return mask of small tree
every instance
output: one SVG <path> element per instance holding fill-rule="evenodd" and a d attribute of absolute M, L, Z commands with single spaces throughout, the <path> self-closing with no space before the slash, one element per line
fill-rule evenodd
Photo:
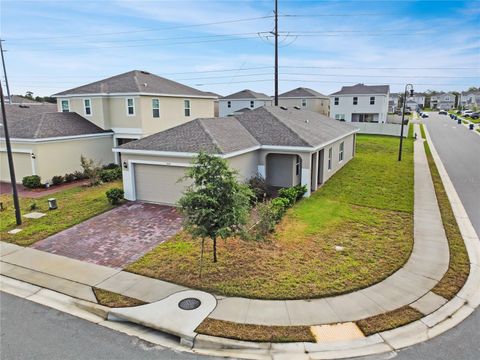
<path fill-rule="evenodd" d="M 88 178 L 90 186 L 94 186 L 99 184 L 100 182 L 100 174 L 102 170 L 102 169 L 100 165 L 101 164 L 95 163 L 93 159 L 86 158 L 85 156 L 81 155 L 81 166 L 83 170 L 84 175 Z"/>
<path fill-rule="evenodd" d="M 213 242 L 213 261 L 217 263 L 217 253 L 216 244 L 219 237 L 224 239 L 238 232 L 239 226 L 245 224 L 250 210 L 250 200 L 253 194 L 247 185 L 241 184 L 236 180 L 236 173 L 229 168 L 225 159 L 202 152 L 194 159 L 193 166 L 188 170 L 184 179 L 192 179 L 192 184 L 187 189 L 178 204 L 184 217 L 184 227 L 193 237 L 202 239 L 201 262 L 203 258 L 203 247 L 205 238 L 210 238 Z"/>

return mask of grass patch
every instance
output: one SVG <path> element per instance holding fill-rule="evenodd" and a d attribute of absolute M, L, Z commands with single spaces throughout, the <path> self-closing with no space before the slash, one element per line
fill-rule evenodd
<path fill-rule="evenodd" d="M 431 291 L 449 300 L 453 298 L 463 286 L 468 277 L 470 269 L 469 257 L 460 231 L 439 173 L 430 150 L 428 143 L 424 142 L 425 149 L 429 166 L 444 227 L 447 238 L 449 243 L 450 257 L 449 267 L 446 273 L 440 281 Z"/>
<path fill-rule="evenodd" d="M 14 235 L 6 233 L 16 227 L 13 202 L 11 194 L 5 194 L 0 196 L 0 201 L 2 201 L 6 209 L 0 213 L 0 232 L 2 241 L 13 243 L 23 246 L 28 246 L 38 241 L 113 208 L 105 196 L 105 191 L 114 187 L 123 187 L 120 181 L 109 183 L 94 187 L 89 187 L 81 186 L 67 189 L 36 199 L 20 197 L 20 204 L 22 215 L 32 211 L 31 207 L 34 202 L 37 205 L 34 211 L 46 213 L 46 216 L 39 219 L 34 219 L 22 218 L 21 232 Z M 47 198 L 56 197 L 59 209 L 53 211 L 48 210 L 48 205 Z"/>
<path fill-rule="evenodd" d="M 423 317 L 423 314 L 417 310 L 409 306 L 404 306 L 404 307 L 397 309 L 393 311 L 367 318 L 356 322 L 357 325 L 367 337 L 380 332 L 390 330 L 402 326 L 406 325 L 419 319 Z"/>
<path fill-rule="evenodd" d="M 421 136 L 422 139 L 426 139 L 426 135 L 425 131 L 424 124 L 420 124 L 420 128 Z"/>
<path fill-rule="evenodd" d="M 301 201 L 289 210 L 277 228 L 276 233 L 266 241 L 258 242 L 233 238 L 218 242 L 219 263 L 213 263 L 211 259 L 212 245 L 210 241 L 206 241 L 203 277 L 199 278 L 200 241 L 194 240 L 184 233 L 178 234 L 127 267 L 127 271 L 223 295 L 265 299 L 285 299 L 316 298 L 341 294 L 369 286 L 382 280 L 403 266 L 411 253 L 413 241 L 413 142 L 410 138 L 404 141 L 404 161 L 397 162 L 398 139 L 393 137 L 359 135 L 356 157 L 309 198 Z M 344 247 L 344 251 L 335 251 L 336 245 Z"/>
<path fill-rule="evenodd" d="M 146 303 L 140 300 L 102 289 L 93 287 L 93 291 L 97 300 L 100 305 L 106 306 L 111 308 L 128 307 L 138 306 L 146 304 Z"/>
<path fill-rule="evenodd" d="M 409 123 L 408 132 L 408 138 L 411 139 L 414 137 L 414 127 L 412 122 Z"/>
<path fill-rule="evenodd" d="M 200 334 L 227 338 L 244 341 L 267 342 L 274 342 L 278 343 L 285 342 L 316 342 L 309 326 L 268 326 L 260 325 L 242 324 L 207 318 L 197 327 L 195 331 Z"/>

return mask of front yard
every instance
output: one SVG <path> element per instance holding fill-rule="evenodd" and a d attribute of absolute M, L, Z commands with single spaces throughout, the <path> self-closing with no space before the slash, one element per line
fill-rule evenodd
<path fill-rule="evenodd" d="M 371 285 L 387 277 L 403 265 L 409 257 L 413 244 L 413 144 L 410 138 L 404 142 L 404 157 L 402 162 L 397 161 L 398 139 L 391 137 L 359 135 L 356 157 L 308 199 L 303 200 L 289 210 L 269 240 L 260 242 L 234 239 L 219 242 L 218 250 L 219 262 L 215 264 L 211 261 L 211 243 L 207 242 L 202 280 L 199 276 L 200 242 L 193 240 L 183 233 L 162 244 L 128 267 L 128 271 L 224 295 L 268 299 L 290 299 L 324 297 L 348 292 Z"/>
<path fill-rule="evenodd" d="M 122 187 L 120 180 L 94 187 L 88 187 L 80 186 L 60 191 L 54 194 L 35 199 L 21 197 L 20 200 L 22 215 L 33 211 L 44 213 L 47 215 L 39 219 L 30 219 L 23 217 L 21 227 L 22 231 L 16 234 L 8 234 L 8 231 L 16 228 L 12 197 L 10 194 L 1 195 L 0 200 L 3 204 L 5 210 L 0 213 L 0 232 L 2 241 L 9 242 L 24 246 L 28 246 L 51 235 L 66 229 L 87 219 L 111 209 L 113 207 L 106 198 L 105 193 L 108 189 L 116 187 Z M 49 211 L 47 199 L 52 197 L 56 198 L 58 203 L 58 209 Z M 32 209 L 32 204 L 36 205 L 35 209 Z"/>

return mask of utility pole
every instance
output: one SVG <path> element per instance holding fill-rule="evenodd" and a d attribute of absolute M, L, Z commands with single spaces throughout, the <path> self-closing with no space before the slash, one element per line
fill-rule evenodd
<path fill-rule="evenodd" d="M 413 97 L 414 93 L 413 85 L 408 83 L 405 87 L 403 103 L 402 116 L 401 126 L 400 141 L 398 157 L 398 161 L 402 161 L 403 138 L 404 130 L 404 120 L 406 107 L 406 103 L 408 94 L 412 97 Z M 408 88 L 410 88 L 410 92 L 408 93 Z"/>
<path fill-rule="evenodd" d="M 278 0 L 275 0 L 275 9 L 274 13 L 275 25 L 274 33 L 275 41 L 275 73 L 274 77 L 275 77 L 274 81 L 275 83 L 274 88 L 275 86 L 274 95 L 274 105 L 278 107 Z"/>
<path fill-rule="evenodd" d="M 0 39 L 0 50 L 2 61 L 4 76 L 6 85 L 8 100 L 9 98 L 9 101 L 10 105 L 12 101 L 10 92 L 6 69 L 4 57 L 4 52 L 7 50 L 3 50 L 2 43 L 5 40 Z"/>
<path fill-rule="evenodd" d="M 6 114 L 4 96 L 3 92 L 3 88 L 0 83 L 0 92 L 1 98 L 0 100 L 1 104 L 1 108 L 3 120 L 3 124 L 7 153 L 9 168 L 12 189 L 14 206 L 15 207 L 15 211 L 16 223 L 18 227 L 22 222 L 19 202 L 15 176 L 13 160 L 10 138 L 8 130 Z"/>

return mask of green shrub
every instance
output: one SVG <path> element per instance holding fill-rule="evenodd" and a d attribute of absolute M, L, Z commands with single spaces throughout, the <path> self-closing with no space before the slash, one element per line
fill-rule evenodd
<path fill-rule="evenodd" d="M 32 175 L 30 176 L 25 176 L 22 180 L 23 187 L 24 186 L 28 188 L 38 188 L 42 186 L 40 176 L 36 175 Z"/>
<path fill-rule="evenodd" d="M 121 178 L 122 176 L 122 169 L 119 167 L 112 169 L 105 169 L 100 172 L 100 178 L 102 182 L 110 182 Z"/>
<path fill-rule="evenodd" d="M 32 202 L 29 207 L 30 211 L 33 211 L 37 209 L 37 204 L 36 202 Z"/>
<path fill-rule="evenodd" d="M 53 176 L 52 179 L 52 184 L 54 185 L 58 185 L 63 183 L 64 181 L 64 177 L 59 175 L 60 176 Z"/>
<path fill-rule="evenodd" d="M 287 200 L 288 201 L 288 205 L 289 207 L 294 205 L 297 199 L 297 190 L 293 187 L 289 187 L 291 188 L 284 188 L 280 189 L 278 193 L 279 197 Z"/>
<path fill-rule="evenodd" d="M 64 175 L 64 180 L 67 184 L 68 183 L 72 182 L 76 180 L 76 177 L 74 173 L 68 173 Z"/>
<path fill-rule="evenodd" d="M 278 221 L 276 217 L 275 210 L 271 202 L 266 202 L 264 203 L 258 203 L 257 208 L 256 206 L 258 217 L 258 221 L 255 226 L 253 230 L 253 238 L 257 240 L 262 240 L 275 229 L 275 226 Z"/>
<path fill-rule="evenodd" d="M 300 185 L 300 184 L 293 187 L 295 189 L 297 196 L 296 194 L 296 198 L 297 202 L 299 200 L 306 194 L 307 190 L 307 186 L 305 185 Z"/>
<path fill-rule="evenodd" d="M 254 193 L 254 197 L 253 198 L 254 202 L 263 201 L 266 196 L 267 196 L 268 192 L 268 186 L 265 179 L 262 175 L 257 173 L 257 174 L 248 180 L 247 183 L 250 188 L 253 192 Z"/>
<path fill-rule="evenodd" d="M 118 188 L 113 188 L 106 191 L 106 196 L 112 205 L 117 205 L 124 197 L 124 192 L 122 189 Z"/>
<path fill-rule="evenodd" d="M 76 170 L 73 174 L 76 180 L 83 180 L 88 178 L 88 177 L 84 172 Z"/>
<path fill-rule="evenodd" d="M 110 170 L 118 168 L 120 168 L 120 166 L 114 163 L 110 163 L 106 165 L 103 165 L 102 169 L 103 168 L 105 170 Z"/>

